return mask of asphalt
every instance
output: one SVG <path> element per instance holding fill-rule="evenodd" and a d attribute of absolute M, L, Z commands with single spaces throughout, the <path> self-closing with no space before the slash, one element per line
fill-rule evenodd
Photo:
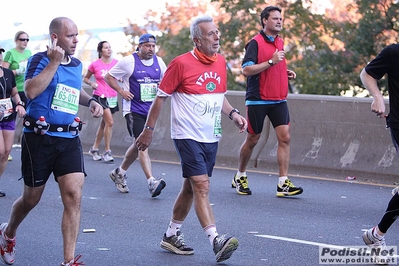
<path fill-rule="evenodd" d="M 202 230 L 193 207 L 182 227 L 186 242 L 195 249 L 195 254 L 190 256 L 175 255 L 161 249 L 159 244 L 167 227 L 175 198 L 180 189 L 182 180 L 180 164 L 174 160 L 168 161 L 153 160 L 153 171 L 155 176 L 164 178 L 167 186 L 158 197 L 152 198 L 147 188 L 146 180 L 138 162 L 134 163 L 128 171 L 128 183 L 131 193 L 123 194 L 118 192 L 107 174 L 121 163 L 122 156 L 115 156 L 115 163 L 94 162 L 89 155 L 85 153 L 85 167 L 88 175 L 83 190 L 81 227 L 75 254 L 81 254 L 83 262 L 88 266 L 153 265 L 319 265 L 319 247 L 328 245 L 349 246 L 363 246 L 362 231 L 376 225 L 382 216 L 391 197 L 391 191 L 394 185 L 383 182 L 370 182 L 357 179 L 348 181 L 345 177 L 331 177 L 327 174 L 320 173 L 310 175 L 292 171 L 290 177 L 294 184 L 303 187 L 304 193 L 296 197 L 276 198 L 277 173 L 270 171 L 252 170 L 248 172 L 249 185 L 253 192 L 251 196 L 238 195 L 231 186 L 231 180 L 236 170 L 232 167 L 219 165 L 215 168 L 211 181 L 210 198 L 215 215 L 218 233 L 234 235 L 239 241 L 239 247 L 229 260 L 217 264 L 210 244 Z M 62 205 L 57 185 L 51 177 L 39 205 L 25 218 L 18 231 L 15 266 L 38 265 L 60 265 L 63 258 L 60 224 L 62 212 Z M 0 199 L 0 222 L 7 221 L 12 203 L 20 196 L 24 182 L 18 181 L 20 174 L 20 148 L 16 147 L 12 151 L 13 158 L 0 180 L 0 189 L 7 193 L 6 197 Z M 395 223 L 386 235 L 387 245 L 395 246 L 399 244 L 398 238 L 399 228 Z"/>

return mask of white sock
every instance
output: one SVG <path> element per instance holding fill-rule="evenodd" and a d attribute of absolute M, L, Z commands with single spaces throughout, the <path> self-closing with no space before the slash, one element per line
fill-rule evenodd
<path fill-rule="evenodd" d="M 123 168 L 119 167 L 119 172 L 123 177 L 125 175 L 127 171 L 122 169 Z"/>
<path fill-rule="evenodd" d="M 151 178 L 147 179 L 148 184 L 150 184 L 156 179 L 153 177 L 149 177 Z"/>
<path fill-rule="evenodd" d="M 183 221 L 179 221 L 171 219 L 168 227 L 166 233 L 166 237 L 171 237 L 169 236 L 176 235 L 177 233 L 177 231 L 179 231 L 182 225 Z"/>
<path fill-rule="evenodd" d="M 289 178 L 286 176 L 282 176 L 280 177 L 279 178 L 279 185 L 282 186 L 285 182 L 286 178 L 287 179 Z"/>
<path fill-rule="evenodd" d="M 242 176 L 246 176 L 247 175 L 245 170 L 244 172 L 237 171 L 236 177 L 238 177 L 238 178 Z"/>
<path fill-rule="evenodd" d="M 378 239 L 381 240 L 384 236 L 385 235 L 381 235 L 379 234 L 377 228 L 378 228 L 376 225 L 372 231 L 373 236 Z"/>
<path fill-rule="evenodd" d="M 211 246 L 213 246 L 213 241 L 218 234 L 216 229 L 216 225 L 212 224 L 210 225 L 209 225 L 203 228 L 204 231 L 208 238 L 210 242 Z"/>
<path fill-rule="evenodd" d="M 14 238 L 9 238 L 4 232 L 4 236 L 6 240 L 14 241 L 16 237 L 15 235 Z"/>

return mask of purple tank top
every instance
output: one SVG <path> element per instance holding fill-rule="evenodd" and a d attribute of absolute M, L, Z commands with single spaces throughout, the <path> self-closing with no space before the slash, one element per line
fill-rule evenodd
<path fill-rule="evenodd" d="M 134 96 L 133 100 L 131 102 L 130 111 L 136 113 L 147 116 L 149 109 L 156 94 L 157 89 L 160 81 L 161 75 L 161 70 L 156 55 L 153 56 L 153 63 L 151 66 L 147 66 L 142 63 L 137 53 L 133 53 L 135 64 L 133 72 L 129 79 L 130 91 Z"/>

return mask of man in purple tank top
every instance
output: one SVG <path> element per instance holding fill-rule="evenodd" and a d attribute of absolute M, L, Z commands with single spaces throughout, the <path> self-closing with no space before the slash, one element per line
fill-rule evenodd
<path fill-rule="evenodd" d="M 139 39 L 138 47 L 134 53 L 121 59 L 105 76 L 107 83 L 122 96 L 123 114 L 126 120 L 127 128 L 130 136 L 137 138 L 144 128 L 150 106 L 155 97 L 158 86 L 166 70 L 166 65 L 162 59 L 155 55 L 156 45 L 156 36 L 147 33 L 142 35 Z M 128 193 L 129 189 L 126 182 L 126 173 L 131 164 L 138 158 L 148 182 L 148 187 L 150 194 L 154 197 L 158 196 L 166 185 L 165 180 L 154 178 L 151 169 L 151 161 L 147 150 L 143 151 L 139 151 L 134 140 L 127 150 L 120 166 L 112 170 L 109 174 L 119 191 L 123 193 Z M 150 127 L 146 127 L 145 130 L 155 130 Z M 118 80 L 123 80 L 122 84 L 118 83 Z"/>

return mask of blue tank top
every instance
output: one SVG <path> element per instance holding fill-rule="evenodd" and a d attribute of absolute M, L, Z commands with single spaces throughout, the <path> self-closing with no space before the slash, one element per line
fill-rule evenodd
<path fill-rule="evenodd" d="M 28 100 L 26 111 L 27 116 L 37 119 L 41 116 L 44 116 L 47 123 L 53 124 L 68 125 L 72 123 L 78 111 L 78 106 L 81 88 L 82 88 L 82 79 L 81 75 L 82 71 L 82 65 L 79 59 L 70 56 L 70 62 L 67 64 L 60 64 L 55 74 L 47 88 L 35 98 L 31 100 Z M 29 59 L 25 79 L 30 79 L 38 75 L 50 62 L 46 51 L 35 54 Z M 77 137 L 68 132 L 47 132 L 48 135 L 67 138 Z M 33 132 L 33 130 L 23 128 L 24 132 Z"/>

